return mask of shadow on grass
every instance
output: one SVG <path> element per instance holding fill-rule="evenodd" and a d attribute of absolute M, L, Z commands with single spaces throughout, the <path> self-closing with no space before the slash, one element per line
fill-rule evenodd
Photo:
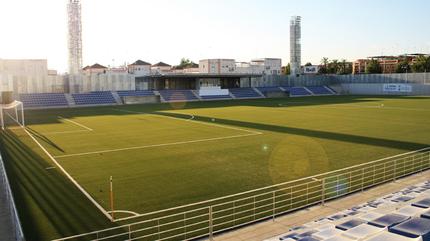
<path fill-rule="evenodd" d="M 50 146 L 54 148 L 63 153 L 64 153 L 64 150 L 57 145 L 48 138 L 35 130 L 28 126 L 25 128 L 33 135 L 49 145 Z"/>
<path fill-rule="evenodd" d="M 55 109 L 33 110 L 26 110 L 26 120 L 27 124 L 39 124 L 60 123 L 60 119 L 54 118 L 60 113 L 66 118 L 71 119 L 79 117 L 94 116 L 104 116 L 113 115 L 117 116 L 126 115 L 131 115 L 133 113 L 117 111 L 113 109 L 129 109 L 148 113 L 168 110 L 183 109 L 214 108 L 241 106 L 263 107 L 278 108 L 280 104 L 286 104 L 293 103 L 295 107 L 319 105 L 344 104 L 349 104 L 368 103 L 376 101 L 380 98 L 387 99 L 401 99 L 405 100 L 430 99 L 430 97 L 400 96 L 312 96 L 310 97 L 286 98 L 264 99 L 236 100 L 208 101 L 197 102 L 175 103 L 142 104 L 138 105 L 114 106 L 88 107 L 77 108 Z"/>
<path fill-rule="evenodd" d="M 314 138 L 318 138 L 352 143 L 361 144 L 399 149 L 411 151 L 428 147 L 426 144 L 402 141 L 385 139 L 379 138 L 347 134 L 330 132 L 326 131 L 314 130 L 299 128 L 266 124 L 249 122 L 216 118 L 216 124 L 221 124 L 243 128 L 248 128 L 263 131 L 268 131 L 309 137 Z M 189 115 L 179 114 L 180 113 L 157 112 L 153 114 L 185 119 L 189 118 Z M 214 123 L 211 117 L 195 116 L 194 120 L 203 122 Z"/>
<path fill-rule="evenodd" d="M 25 143 L 13 131 L 3 131 L 1 134 L 0 145 L 16 203 L 26 238 L 26 240 L 36 241 L 41 240 L 49 240 L 110 227 L 114 226 L 69 180 L 68 181 L 58 169 L 45 169 L 53 164 L 48 162 Z M 24 141 L 31 141 L 28 138 Z"/>

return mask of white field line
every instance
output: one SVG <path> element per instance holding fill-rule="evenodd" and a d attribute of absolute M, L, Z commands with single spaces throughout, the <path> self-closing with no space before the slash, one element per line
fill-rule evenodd
<path fill-rule="evenodd" d="M 169 113 L 178 114 L 189 115 L 190 117 L 190 119 L 186 119 L 173 117 L 169 116 L 161 115 L 156 115 L 162 117 L 171 119 L 184 121 L 191 122 L 203 125 L 213 126 L 227 129 L 236 130 L 251 133 L 257 135 L 263 134 L 262 132 L 254 131 L 249 130 L 240 128 L 223 125 L 212 123 L 201 122 L 199 121 L 194 120 L 195 116 L 190 114 L 181 113 L 175 112 L 167 112 Z M 135 111 L 123 110 L 118 109 L 114 109 L 114 110 L 119 111 L 131 113 L 140 114 L 151 114 L 149 113 Z"/>
<path fill-rule="evenodd" d="M 186 141 L 175 142 L 158 144 L 139 146 L 130 147 L 124 148 L 113 149 L 98 151 L 80 153 L 63 155 L 54 156 L 54 158 L 63 158 L 79 156 L 91 155 L 98 154 L 116 152 L 131 150 L 143 149 L 169 146 L 180 145 L 194 143 L 205 142 L 212 141 L 229 139 L 245 137 L 259 135 L 262 133 L 248 133 L 250 134 L 232 135 L 234 136 L 219 137 L 202 139 Z"/>
<path fill-rule="evenodd" d="M 51 132 L 47 132 L 41 134 L 47 135 L 62 134 L 80 133 L 81 132 L 89 132 L 89 130 L 77 130 L 73 131 L 65 131 Z"/>
<path fill-rule="evenodd" d="M 94 200 L 88 192 L 81 186 L 78 183 L 57 161 L 40 143 L 25 127 L 21 125 L 21 126 L 26 133 L 43 151 L 51 160 L 64 174 L 87 198 L 110 220 L 112 220 L 112 218 L 108 213 L 98 202 Z"/>
<path fill-rule="evenodd" d="M 93 131 L 94 130 L 84 125 L 71 120 L 60 116 L 57 117 L 66 121 L 74 124 L 85 129 L 89 131 Z"/>
<path fill-rule="evenodd" d="M 140 215 L 141 214 L 132 211 L 122 210 L 115 210 L 113 211 L 108 211 L 109 214 L 116 213 L 123 213 L 130 214 L 136 216 Z"/>

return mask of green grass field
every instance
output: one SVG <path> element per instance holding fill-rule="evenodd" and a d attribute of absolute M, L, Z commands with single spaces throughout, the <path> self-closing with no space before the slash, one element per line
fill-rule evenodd
<path fill-rule="evenodd" d="M 314 97 L 165 104 L 25 111 L 28 130 L 55 159 L 104 209 L 109 210 L 109 176 L 114 178 L 115 209 L 134 212 L 140 214 L 228 195 L 342 168 L 430 146 L 430 97 L 379 97 L 336 96 L 332 97 Z M 47 240 L 113 226 L 107 219 L 66 177 L 34 141 L 22 129 L 14 128 L 2 133 L 1 138 L 2 153 L 10 177 L 27 240 Z"/>

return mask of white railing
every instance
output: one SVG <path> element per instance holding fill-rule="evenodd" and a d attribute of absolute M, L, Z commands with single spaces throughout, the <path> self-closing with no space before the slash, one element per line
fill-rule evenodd
<path fill-rule="evenodd" d="M 317 204 L 323 204 L 327 201 L 383 183 L 394 181 L 399 178 L 424 171 L 430 168 L 430 147 L 424 149 L 394 156 L 363 164 L 271 186 L 211 200 L 141 215 L 138 219 L 133 222 L 116 227 L 59 239 L 55 241 L 79 240 L 185 240 L 208 237 L 212 240 L 214 234 L 262 220 L 273 219 L 280 215 Z"/>
<path fill-rule="evenodd" d="M 11 223 L 12 221 L 12 226 L 13 230 L 10 231 L 13 232 L 13 240 L 18 241 L 23 241 L 25 240 L 24 235 L 15 204 L 9 181 L 7 175 L 1 154 L 0 155 L 0 180 L 4 190 L 4 193 L 2 193 L 6 199 L 7 208 L 9 212 L 10 218 Z"/>

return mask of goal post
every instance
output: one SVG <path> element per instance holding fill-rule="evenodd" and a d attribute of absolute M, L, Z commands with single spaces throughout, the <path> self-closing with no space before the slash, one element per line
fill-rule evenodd
<path fill-rule="evenodd" d="M 23 103 L 19 101 L 15 101 L 9 104 L 0 104 L 0 119 L 1 127 L 3 130 L 9 126 L 14 126 L 19 125 L 17 126 L 23 127 L 25 126 L 25 122 L 24 107 Z"/>

